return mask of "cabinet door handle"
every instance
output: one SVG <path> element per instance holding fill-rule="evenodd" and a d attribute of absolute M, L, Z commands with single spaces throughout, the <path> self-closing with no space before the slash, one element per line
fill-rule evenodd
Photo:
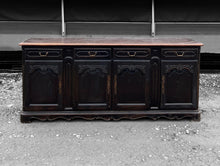
<path fill-rule="evenodd" d="M 162 78 L 162 93 L 164 96 L 165 92 L 165 75 L 163 75 Z"/>
<path fill-rule="evenodd" d="M 183 52 L 179 54 L 177 51 L 175 52 L 177 56 L 181 57 L 184 56 L 184 51 L 181 51 Z"/>
<path fill-rule="evenodd" d="M 135 51 L 132 55 L 130 52 L 127 52 L 129 57 L 135 57 L 136 56 L 136 52 Z"/>
<path fill-rule="evenodd" d="M 39 54 L 41 57 L 45 57 L 49 54 L 48 53 L 47 51 L 44 55 L 42 52 L 39 52 Z"/>
<path fill-rule="evenodd" d="M 110 95 L 110 86 L 111 76 L 109 74 L 107 77 L 107 94 Z"/>
<path fill-rule="evenodd" d="M 95 57 L 97 55 L 97 51 L 93 52 L 95 51 L 89 51 L 88 54 L 90 57 Z"/>
<path fill-rule="evenodd" d="M 117 93 L 117 75 L 115 73 L 114 78 L 114 94 L 116 97 Z"/>

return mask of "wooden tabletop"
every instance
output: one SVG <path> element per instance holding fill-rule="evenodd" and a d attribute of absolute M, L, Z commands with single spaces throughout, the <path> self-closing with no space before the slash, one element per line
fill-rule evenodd
<path fill-rule="evenodd" d="M 20 43 L 19 45 L 22 46 L 202 46 L 203 44 L 204 43 L 197 42 L 191 39 L 185 38 L 140 38 L 110 38 L 104 37 L 106 38 L 32 38 Z"/>

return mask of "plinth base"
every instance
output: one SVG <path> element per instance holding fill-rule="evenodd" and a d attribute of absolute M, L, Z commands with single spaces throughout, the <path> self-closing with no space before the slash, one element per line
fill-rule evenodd
<path fill-rule="evenodd" d="M 58 119 L 69 120 L 77 119 L 92 120 L 100 119 L 102 120 L 109 121 L 111 120 L 116 121 L 124 119 L 133 120 L 146 118 L 154 120 L 159 120 L 157 119 L 163 118 L 171 120 L 180 120 L 185 118 L 189 118 L 196 121 L 200 121 L 200 116 L 201 112 L 198 110 L 157 110 L 149 111 L 145 110 L 147 111 L 23 111 L 21 114 L 21 122 L 24 123 L 29 123 L 33 121 L 33 120 L 46 121 L 53 121 Z"/>

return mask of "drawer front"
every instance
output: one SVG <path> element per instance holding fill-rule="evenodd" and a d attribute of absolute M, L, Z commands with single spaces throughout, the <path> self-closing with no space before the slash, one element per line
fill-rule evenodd
<path fill-rule="evenodd" d="M 175 58 L 173 57 L 180 58 L 196 58 L 198 54 L 198 49 L 196 48 L 162 48 L 161 51 L 161 53 L 164 57 L 169 58 Z"/>
<path fill-rule="evenodd" d="M 111 57 L 111 49 L 109 48 L 76 48 L 74 52 L 75 52 L 75 55 L 76 59 L 83 59 L 87 58 L 90 59 L 107 59 Z"/>
<path fill-rule="evenodd" d="M 45 48 L 41 48 L 37 49 L 33 48 L 34 49 L 29 48 L 31 49 L 25 49 L 25 55 L 26 59 L 62 59 L 62 49 Z"/>
<path fill-rule="evenodd" d="M 117 58 L 146 58 L 150 56 L 150 49 L 148 48 L 115 48 L 114 51 L 114 56 Z"/>

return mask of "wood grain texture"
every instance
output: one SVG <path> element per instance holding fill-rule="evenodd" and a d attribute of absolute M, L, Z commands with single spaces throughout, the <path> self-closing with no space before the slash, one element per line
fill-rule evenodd
<path fill-rule="evenodd" d="M 202 46 L 203 44 L 204 43 L 197 42 L 191 39 L 185 38 L 152 38 L 140 39 L 130 38 L 32 38 L 18 44 L 21 46 Z"/>

